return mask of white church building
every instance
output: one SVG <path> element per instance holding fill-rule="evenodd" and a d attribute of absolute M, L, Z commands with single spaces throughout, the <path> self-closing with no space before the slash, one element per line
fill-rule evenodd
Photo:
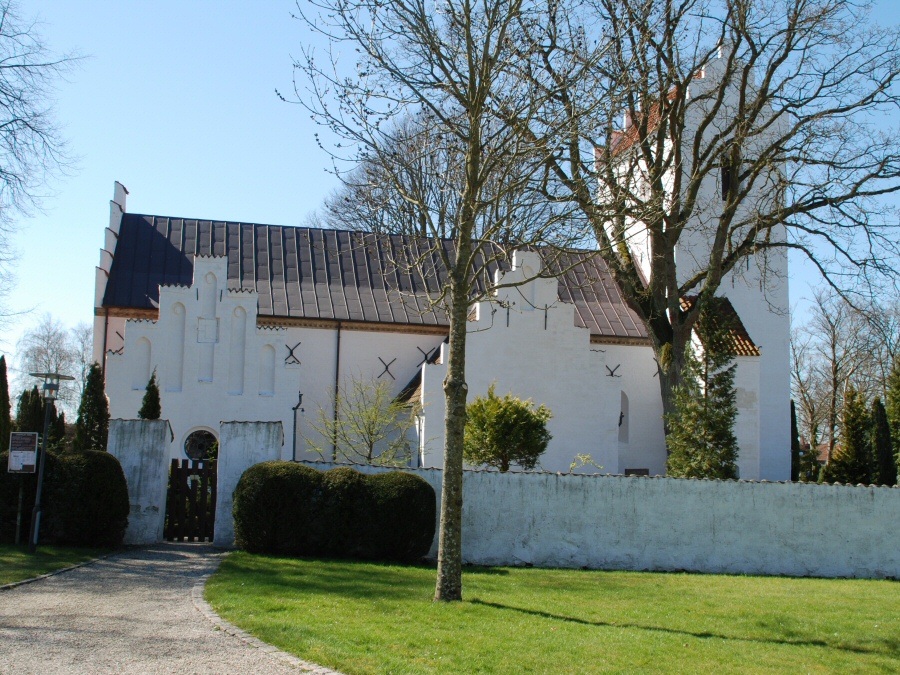
<path fill-rule="evenodd" d="M 344 231 L 217 221 L 127 213 L 126 188 L 116 182 L 110 221 L 96 274 L 94 356 L 103 367 L 112 418 L 136 418 L 148 379 L 156 371 L 163 413 L 172 426 L 171 458 L 184 458 L 217 436 L 220 421 L 281 421 L 285 436 L 282 459 L 317 459 L 306 444 L 317 410 L 332 411 L 334 392 L 352 378 L 389 383 L 394 394 L 422 404 L 411 435 L 411 466 L 441 467 L 443 442 L 446 317 L 426 302 L 438 282 L 413 274 L 401 274 L 384 263 L 411 242 L 399 236 L 384 238 Z M 509 393 L 550 407 L 552 440 L 538 467 L 551 472 L 568 472 L 577 455 L 588 455 L 604 474 L 665 475 L 666 460 L 660 391 L 653 352 L 641 321 L 625 304 L 602 259 L 590 257 L 560 279 L 537 278 L 479 303 L 470 316 L 466 376 L 470 400 L 496 383 L 497 394 Z M 739 474 L 742 479 L 789 479 L 789 326 L 786 264 L 764 284 L 749 271 L 721 286 L 739 320 L 733 333 L 737 363 Z M 533 278 L 542 263 L 536 254 L 518 252 L 504 281 Z"/>

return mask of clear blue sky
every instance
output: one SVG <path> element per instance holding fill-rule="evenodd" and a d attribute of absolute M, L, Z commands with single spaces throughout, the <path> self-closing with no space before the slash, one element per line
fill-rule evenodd
<path fill-rule="evenodd" d="M 298 55 L 307 33 L 291 16 L 293 0 L 235 1 L 121 1 L 21 0 L 22 14 L 41 17 L 46 43 L 58 53 L 75 49 L 88 56 L 58 89 L 57 114 L 73 153 L 81 158 L 75 174 L 58 182 L 41 215 L 22 220 L 15 241 L 19 252 L 18 281 L 8 300 L 15 310 L 35 309 L 0 336 L 0 351 L 12 354 L 21 331 L 47 311 L 69 325 L 92 320 L 95 268 L 108 219 L 108 204 L 116 179 L 129 188 L 128 212 L 292 225 L 300 223 L 337 184 L 325 170 L 329 160 L 314 142 L 315 126 L 300 107 L 280 102 L 274 92 L 292 89 L 292 55 Z M 809 278 L 795 266 L 792 270 L 791 303 L 811 294 Z M 880 21 L 900 22 L 900 1 L 881 0 Z"/>
<path fill-rule="evenodd" d="M 73 153 L 80 157 L 78 171 L 57 183 L 53 196 L 45 201 L 45 212 L 21 221 L 16 243 L 19 252 L 18 281 L 8 301 L 14 309 L 36 308 L 4 334 L 0 350 L 11 354 L 22 329 L 48 311 L 69 325 L 92 319 L 94 278 L 115 179 L 129 188 L 128 212 L 298 225 L 336 184 L 325 171 L 327 159 L 314 143 L 314 125 L 298 106 L 279 101 L 274 92 L 292 89 L 292 55 L 298 55 L 306 32 L 289 15 L 294 6 L 290 0 L 267 0 L 263 2 L 186 2 L 180 1 L 75 3 L 68 0 L 33 0 L 21 3 L 22 14 L 40 15 L 45 40 L 57 53 L 76 49 L 88 56 L 58 88 L 57 114 Z"/>

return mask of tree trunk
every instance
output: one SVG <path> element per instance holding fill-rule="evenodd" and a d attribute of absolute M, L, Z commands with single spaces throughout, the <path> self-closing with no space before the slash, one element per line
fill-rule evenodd
<path fill-rule="evenodd" d="M 683 372 L 685 365 L 685 351 L 690 338 L 690 330 L 683 335 L 676 331 L 672 336 L 672 343 L 666 343 L 655 349 L 658 368 L 658 375 L 663 407 L 664 432 L 667 437 L 669 432 L 668 416 L 675 413 L 675 389 L 683 383 Z"/>
<path fill-rule="evenodd" d="M 462 565 L 461 536 L 463 473 L 463 448 L 466 413 L 467 384 L 465 380 L 465 347 L 469 301 L 466 280 L 455 280 L 451 292 L 448 369 L 446 378 L 443 384 L 446 410 L 445 419 L 445 440 L 440 522 L 437 579 L 434 600 L 439 601 L 457 601 L 462 599 Z"/>

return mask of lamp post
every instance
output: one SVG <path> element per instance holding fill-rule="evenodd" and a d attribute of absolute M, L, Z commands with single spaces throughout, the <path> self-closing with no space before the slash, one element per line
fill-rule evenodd
<path fill-rule="evenodd" d="M 43 430 L 43 437 L 38 470 L 38 480 L 34 507 L 31 522 L 31 531 L 28 546 L 29 553 L 35 553 L 39 536 L 41 509 L 41 500 L 47 450 L 47 439 L 49 427 L 51 405 L 58 397 L 60 380 L 73 380 L 73 377 L 56 373 L 30 373 L 31 376 L 44 379 L 42 394 L 44 401 L 45 410 Z"/>
<path fill-rule="evenodd" d="M 293 428 L 292 451 L 292 461 L 297 462 L 296 453 L 297 418 L 297 412 L 299 408 L 301 413 L 304 413 L 304 409 L 300 406 L 302 406 L 303 393 L 299 393 L 298 403 L 292 408 L 293 414 Z"/>

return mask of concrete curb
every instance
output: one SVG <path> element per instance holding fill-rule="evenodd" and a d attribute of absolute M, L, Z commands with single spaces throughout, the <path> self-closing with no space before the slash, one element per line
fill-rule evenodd
<path fill-rule="evenodd" d="M 256 638 L 220 617 L 204 599 L 203 592 L 205 585 L 211 574 L 207 574 L 200 578 L 198 582 L 192 587 L 191 596 L 194 607 L 210 621 L 218 629 L 241 640 L 250 646 L 259 649 L 263 652 L 278 658 L 303 672 L 315 675 L 343 675 L 338 672 L 301 659 Z"/>
<path fill-rule="evenodd" d="M 28 584 L 80 568 L 110 557 L 119 553 L 119 551 L 116 551 L 94 558 L 90 560 L 34 577 L 3 585 L 0 585 L 0 591 L 5 591 L 13 589 L 20 586 Z"/>

